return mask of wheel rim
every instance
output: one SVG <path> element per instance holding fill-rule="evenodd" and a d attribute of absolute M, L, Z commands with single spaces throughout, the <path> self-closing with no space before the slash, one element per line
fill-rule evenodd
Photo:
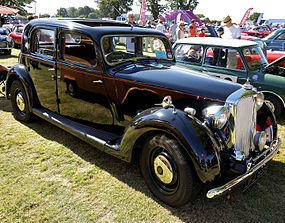
<path fill-rule="evenodd" d="M 18 109 L 22 112 L 26 111 L 25 110 L 25 101 L 23 95 L 23 94 L 21 91 L 17 93 L 16 98 L 16 102 Z"/>
<path fill-rule="evenodd" d="M 158 155 L 154 160 L 154 168 L 156 176 L 159 180 L 165 184 L 170 184 L 172 181 L 174 177 L 173 169 L 170 161 L 163 155 Z"/>
<path fill-rule="evenodd" d="M 153 153 L 152 157 L 150 161 L 151 166 L 151 170 L 154 181 L 160 189 L 161 189 L 166 193 L 170 194 L 174 193 L 177 189 L 179 180 L 178 179 L 178 173 L 176 165 L 173 158 L 171 156 L 167 151 L 161 148 L 157 148 Z"/>

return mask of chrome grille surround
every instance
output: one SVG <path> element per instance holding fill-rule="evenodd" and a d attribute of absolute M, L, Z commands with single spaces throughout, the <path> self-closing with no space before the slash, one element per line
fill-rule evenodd
<path fill-rule="evenodd" d="M 256 115 L 257 113 L 256 108 L 256 104 L 254 95 L 256 95 L 256 91 L 252 90 L 241 89 L 231 94 L 227 99 L 226 106 L 228 106 L 231 112 L 231 116 L 229 120 L 230 124 L 230 129 L 232 142 L 234 150 L 239 151 L 247 157 L 250 151 L 255 149 L 254 140 L 256 133 Z"/>

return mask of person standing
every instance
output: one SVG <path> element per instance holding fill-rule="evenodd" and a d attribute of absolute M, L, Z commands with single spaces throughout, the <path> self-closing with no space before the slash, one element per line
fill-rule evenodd
<path fill-rule="evenodd" d="M 178 24 L 177 30 L 176 32 L 177 40 L 184 38 L 185 38 L 185 23 L 182 21 L 181 20 Z"/>
<path fill-rule="evenodd" d="M 241 37 L 241 32 L 239 27 L 235 26 L 232 22 L 232 20 L 230 16 L 226 16 L 223 20 L 223 24 L 225 25 L 224 28 L 224 33 L 222 37 L 222 38 L 227 39 L 240 39 Z"/>
<path fill-rule="evenodd" d="M 164 33 L 166 33 L 166 30 L 164 25 L 160 19 L 156 27 L 156 30 L 158 30 Z"/>
<path fill-rule="evenodd" d="M 128 12 L 127 16 L 128 22 L 128 24 L 135 26 L 139 26 L 138 25 L 135 21 L 135 17 L 133 12 Z"/>
<path fill-rule="evenodd" d="M 240 39 L 241 37 L 241 33 L 240 28 L 234 25 L 230 16 L 228 15 L 223 19 L 224 29 L 224 33 L 222 36 L 223 39 Z M 237 63 L 237 51 L 235 50 L 228 50 L 227 61 L 227 68 L 236 69 Z"/>
<path fill-rule="evenodd" d="M 189 37 L 193 37 L 197 36 L 197 27 L 195 23 L 195 19 L 193 19 L 192 18 L 191 23 L 189 26 L 189 31 L 188 34 L 189 32 Z"/>
<path fill-rule="evenodd" d="M 177 24 L 176 24 L 174 20 L 171 22 L 171 24 L 169 29 L 170 39 L 171 41 L 175 42 L 177 38 L 176 35 Z"/>

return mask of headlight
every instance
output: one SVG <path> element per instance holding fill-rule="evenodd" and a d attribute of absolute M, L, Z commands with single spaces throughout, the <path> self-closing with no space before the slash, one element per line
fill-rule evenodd
<path fill-rule="evenodd" d="M 228 120 L 230 115 L 230 110 L 223 106 L 212 106 L 203 110 L 203 114 L 205 117 L 210 123 L 213 127 L 220 129 L 226 124 Z"/>
<path fill-rule="evenodd" d="M 12 38 L 9 36 L 7 36 L 6 39 L 9 43 L 10 42 L 12 41 Z"/>
<path fill-rule="evenodd" d="M 264 102 L 264 94 L 260 92 L 258 92 L 256 96 L 256 100 L 257 110 L 259 110 L 262 106 Z"/>

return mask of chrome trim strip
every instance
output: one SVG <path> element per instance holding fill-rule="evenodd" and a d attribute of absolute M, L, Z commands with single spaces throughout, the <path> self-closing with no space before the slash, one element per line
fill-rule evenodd
<path fill-rule="evenodd" d="M 240 183 L 250 176 L 262 167 L 273 158 L 275 154 L 276 154 L 281 143 L 281 139 L 279 138 L 278 138 L 276 146 L 271 148 L 271 153 L 266 156 L 261 162 L 256 165 L 251 169 L 247 172 L 241 175 L 229 182 L 219 187 L 209 190 L 206 195 L 207 198 L 213 198 L 221 195 L 231 190 L 232 188 Z"/>

